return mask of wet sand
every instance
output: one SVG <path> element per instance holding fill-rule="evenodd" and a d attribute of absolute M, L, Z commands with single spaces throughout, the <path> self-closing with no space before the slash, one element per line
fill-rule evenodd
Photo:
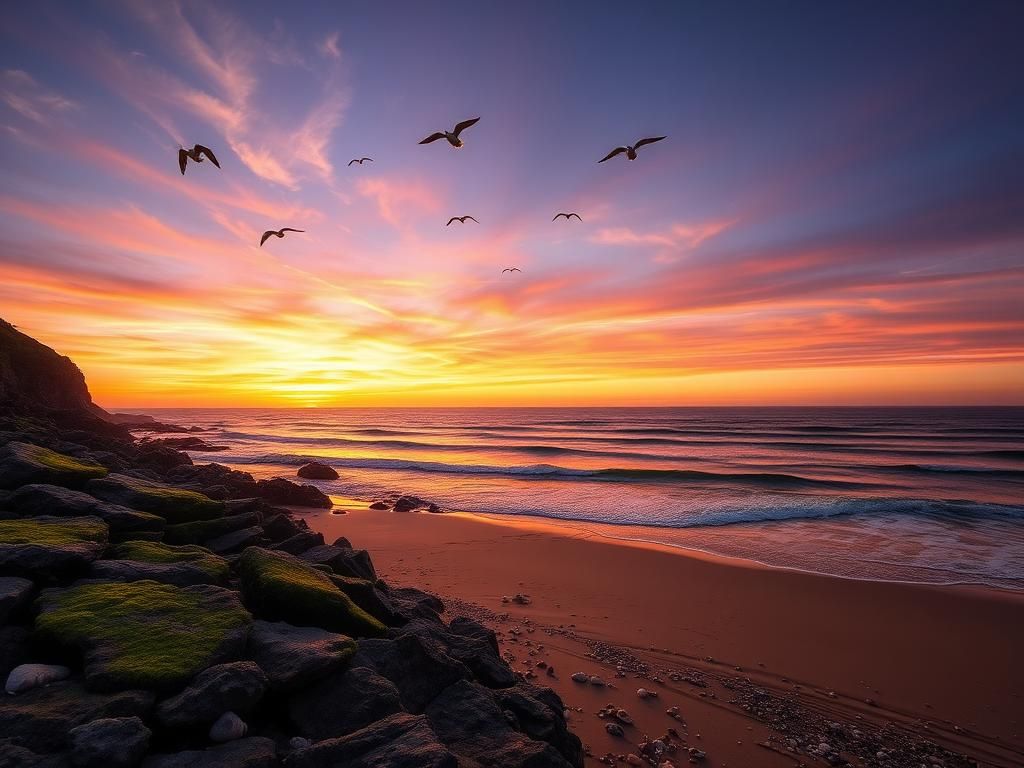
<path fill-rule="evenodd" d="M 595 756 L 628 753 L 644 733 L 655 739 L 672 726 L 709 756 L 705 764 L 727 766 L 794 765 L 808 760 L 785 752 L 785 737 L 748 715 L 734 699 L 752 685 L 799 704 L 815 716 L 846 723 L 895 723 L 910 736 L 929 739 L 991 765 L 1024 764 L 1024 662 L 1024 594 L 977 587 L 945 587 L 849 580 L 766 567 L 662 546 L 615 540 L 538 521 L 499 521 L 474 515 L 373 512 L 336 499 L 350 513 L 305 515 L 308 522 L 330 542 L 343 535 L 370 551 L 381 576 L 390 582 L 416 584 L 451 601 L 450 614 L 474 613 L 494 626 L 516 670 L 539 673 L 539 682 L 555 687 L 570 708 L 572 725 Z M 623 739 L 609 736 L 596 712 L 610 702 L 627 709 L 636 721 Z M 572 682 L 569 675 L 578 671 L 599 675 L 616 687 L 603 688 Z M 659 698 L 641 701 L 634 692 L 641 686 L 658 690 Z M 700 677 L 706 688 L 667 677 L 679 673 Z M 669 706 L 679 706 L 686 727 L 664 714 Z M 558 674 L 551 678 L 535 666 L 538 660 L 555 665 Z M 515 593 L 528 594 L 529 605 L 501 602 Z M 629 672 L 616 678 L 615 659 Z"/>

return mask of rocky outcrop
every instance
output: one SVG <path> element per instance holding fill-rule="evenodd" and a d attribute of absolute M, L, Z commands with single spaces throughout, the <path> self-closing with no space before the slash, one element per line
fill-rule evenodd
<path fill-rule="evenodd" d="M 63 410 L 80 410 L 97 414 L 105 413 L 94 405 L 83 374 L 71 360 L 17 330 L 13 325 L 0 319 L 0 403 L 8 403 L 26 411 L 36 411 L 40 409 Z"/>
<path fill-rule="evenodd" d="M 357 645 L 350 637 L 313 627 L 298 627 L 282 622 L 269 622 L 258 620 L 253 624 L 249 639 L 249 655 L 267 674 L 270 687 L 281 691 L 297 690 L 321 680 L 344 667 L 356 651 Z"/>
<path fill-rule="evenodd" d="M 204 670 L 179 694 L 163 701 L 158 705 L 156 715 L 163 726 L 174 728 L 185 728 L 200 725 L 211 725 L 226 712 L 233 712 L 246 717 L 253 711 L 264 695 L 268 682 L 267 677 L 258 665 L 250 661 L 217 665 Z"/>
<path fill-rule="evenodd" d="M 330 480 L 337 479 L 339 476 L 336 470 L 332 467 L 326 464 L 318 462 L 310 462 L 300 467 L 297 472 L 298 476 L 305 479 Z"/>
<path fill-rule="evenodd" d="M 440 743 L 425 717 L 401 713 L 376 722 L 359 731 L 342 738 L 325 740 L 289 755 L 285 761 L 286 768 L 332 768 L 343 765 L 349 768 L 458 768 L 457 758 Z"/>
<path fill-rule="evenodd" d="M 256 481 L 255 495 L 272 503 L 290 506 L 308 507 L 330 509 L 333 505 L 328 496 L 314 486 L 305 484 L 301 485 L 293 483 L 282 478 L 276 478 Z"/>
<path fill-rule="evenodd" d="M 39 517 L 31 519 L 0 520 L 0 574 L 42 579 L 49 577 L 64 577 L 85 571 L 89 564 L 100 556 L 107 545 L 108 529 L 105 523 L 94 517 L 66 518 Z"/>
<path fill-rule="evenodd" d="M 0 488 L 14 489 L 27 484 L 42 483 L 71 487 L 79 487 L 85 485 L 88 481 L 106 476 L 109 471 L 98 463 L 65 455 L 44 447 L 25 442 L 13 441 L 6 444 L 0 451 Z"/>
<path fill-rule="evenodd" d="M 100 718 L 71 729 L 68 734 L 71 744 L 71 761 L 79 768 L 133 768 L 140 761 L 147 751 L 152 733 L 137 716 L 116 718 Z"/>

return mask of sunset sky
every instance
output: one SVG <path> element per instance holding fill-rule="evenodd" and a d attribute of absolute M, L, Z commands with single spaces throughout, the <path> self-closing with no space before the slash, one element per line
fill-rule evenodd
<path fill-rule="evenodd" d="M 1024 7 L 1019 2 L 785 3 L 650 2 L 626 4 L 519 2 L 138 3 L 108 2 L 9 4 L 0 32 L 0 316 L 78 362 L 103 406 L 558 405 L 1024 403 Z M 198 164 L 180 176 L 176 149 L 199 142 L 214 148 L 223 169 Z M 476 115 L 461 150 L 419 139 Z M 641 149 L 639 159 L 595 162 L 617 145 L 664 133 L 666 141 Z M 261 231 L 283 226 L 307 230 L 258 247 Z M 550 221 L 557 211 L 578 211 L 584 222 Z M 464 213 L 481 223 L 444 225 Z M 364 154 L 376 162 L 346 166 Z"/>

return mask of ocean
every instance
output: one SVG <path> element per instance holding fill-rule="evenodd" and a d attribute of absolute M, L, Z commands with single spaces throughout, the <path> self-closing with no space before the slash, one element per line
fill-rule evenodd
<path fill-rule="evenodd" d="M 446 509 L 491 515 L 539 518 L 617 538 L 650 541 L 779 566 L 851 578 L 938 583 L 969 583 L 1024 590 L 1024 408 L 845 407 L 839 408 L 557 408 L 147 409 L 159 420 L 206 427 L 205 440 L 229 447 L 225 452 L 192 454 L 197 462 L 216 461 L 257 475 L 294 477 L 297 466 L 314 459 L 334 465 L 341 478 L 314 483 L 331 495 L 368 502 L 392 491 L 417 495 Z"/>

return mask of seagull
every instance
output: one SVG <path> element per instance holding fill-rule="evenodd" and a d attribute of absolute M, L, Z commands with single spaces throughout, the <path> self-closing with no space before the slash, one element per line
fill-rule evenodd
<path fill-rule="evenodd" d="M 285 232 L 305 232 L 301 230 L 285 227 L 277 231 L 271 230 L 265 231 L 261 238 L 260 245 L 261 247 L 271 235 L 275 236 L 279 238 L 283 238 Z"/>
<path fill-rule="evenodd" d="M 566 213 L 562 212 L 564 213 L 559 213 L 555 215 L 552 220 L 553 221 L 560 217 L 565 217 L 567 221 L 571 219 L 571 217 L 576 217 L 580 221 L 582 221 L 581 217 L 576 213 Z"/>
<path fill-rule="evenodd" d="M 453 222 L 458 221 L 464 224 L 467 219 L 471 220 L 476 223 L 479 223 L 475 218 L 469 215 L 458 217 L 453 217 L 447 221 L 446 227 L 451 225 Z"/>
<path fill-rule="evenodd" d="M 616 148 L 598 162 L 603 162 L 619 154 L 626 152 L 628 160 L 635 160 L 637 156 L 636 150 L 642 146 L 663 140 L 667 136 L 659 136 L 661 137 L 645 138 L 637 141 L 635 145 L 620 146 Z"/>
<path fill-rule="evenodd" d="M 522 271 L 518 268 L 512 267 L 514 268 L 507 268 L 502 270 L 502 275 L 506 272 L 520 272 Z"/>
<path fill-rule="evenodd" d="M 353 159 L 346 165 L 350 166 L 355 163 L 362 165 L 364 161 L 368 161 L 373 162 L 373 159 L 368 157 L 361 157 L 363 158 Z"/>
<path fill-rule="evenodd" d="M 452 132 L 436 132 L 419 142 L 419 144 L 427 144 L 442 139 L 446 139 L 455 148 L 461 148 L 463 143 L 459 136 L 462 131 L 478 122 L 480 118 L 476 117 L 456 124 Z"/>
<path fill-rule="evenodd" d="M 178 153 L 179 167 L 183 176 L 185 172 L 188 159 L 190 159 L 197 164 L 203 162 L 203 154 L 205 154 L 216 167 L 220 168 L 219 163 L 212 151 L 208 148 L 202 145 L 196 144 L 190 151 L 180 147 Z"/>

